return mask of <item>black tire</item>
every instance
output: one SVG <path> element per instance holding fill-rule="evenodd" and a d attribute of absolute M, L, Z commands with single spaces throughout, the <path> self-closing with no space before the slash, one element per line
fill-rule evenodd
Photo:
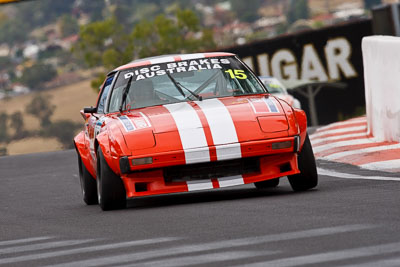
<path fill-rule="evenodd" d="M 97 155 L 97 183 L 98 201 L 101 208 L 104 211 L 108 210 L 121 209 L 126 207 L 126 193 L 124 185 L 122 179 L 112 171 L 112 170 L 108 165 L 100 148 L 98 148 Z"/>
<path fill-rule="evenodd" d="M 300 172 L 299 174 L 291 175 L 288 176 L 289 182 L 291 186 L 294 191 L 304 191 L 316 187 L 318 183 L 318 177 L 314 155 L 311 144 L 307 133 L 303 147 L 301 151 L 298 155 L 298 165 Z"/>
<path fill-rule="evenodd" d="M 91 205 L 98 204 L 97 189 L 96 182 L 95 178 L 91 175 L 85 166 L 79 154 L 78 153 L 78 157 L 79 175 L 81 188 L 84 202 L 88 205 Z"/>
<path fill-rule="evenodd" d="M 275 178 L 277 179 L 272 179 L 264 181 L 256 182 L 254 184 L 257 189 L 261 189 L 274 188 L 278 186 L 280 181 L 280 178 Z"/>

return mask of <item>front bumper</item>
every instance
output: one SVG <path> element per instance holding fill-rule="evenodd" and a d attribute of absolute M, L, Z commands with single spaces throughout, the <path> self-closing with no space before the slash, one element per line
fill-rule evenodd
<path fill-rule="evenodd" d="M 134 166 L 130 163 L 129 168 L 126 172 L 121 175 L 123 181 L 127 192 L 127 198 L 172 193 L 184 192 L 232 186 L 257 182 L 294 174 L 299 173 L 297 162 L 298 138 L 290 137 L 267 140 L 246 142 L 240 144 L 242 155 L 240 159 L 229 159 L 222 161 L 213 161 L 190 164 L 185 164 L 185 157 L 183 152 L 170 152 L 153 155 L 153 163 L 140 166 Z M 291 141 L 291 146 L 283 149 L 273 149 L 271 144 L 279 142 L 286 142 Z M 249 166 L 252 160 L 257 161 L 257 166 Z M 243 166 L 234 168 L 236 163 Z M 207 148 L 211 153 L 213 149 Z M 127 162 L 131 162 L 131 157 Z"/>

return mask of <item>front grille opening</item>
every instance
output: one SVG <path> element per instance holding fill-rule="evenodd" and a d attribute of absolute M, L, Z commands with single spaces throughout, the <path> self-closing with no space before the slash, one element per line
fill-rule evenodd
<path fill-rule="evenodd" d="M 280 165 L 280 172 L 282 173 L 287 172 L 292 170 L 291 165 L 288 161 L 287 163 L 286 163 L 282 165 Z"/>
<path fill-rule="evenodd" d="M 138 192 L 143 192 L 147 191 L 147 183 L 135 183 L 135 191 Z"/>
<path fill-rule="evenodd" d="M 246 158 L 231 160 L 210 162 L 178 166 L 168 167 L 164 169 L 164 176 L 165 182 L 189 181 L 196 180 L 200 180 L 218 178 L 226 177 L 230 176 L 247 174 L 252 173 L 260 173 L 260 162 L 258 157 L 253 157 L 251 158 Z"/>

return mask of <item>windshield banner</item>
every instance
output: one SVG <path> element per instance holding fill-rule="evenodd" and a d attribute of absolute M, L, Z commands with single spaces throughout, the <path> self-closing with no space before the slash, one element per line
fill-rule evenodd
<path fill-rule="evenodd" d="M 225 58 L 213 58 L 211 59 L 199 59 L 166 63 L 153 65 L 135 69 L 134 70 L 130 70 L 124 74 L 124 78 L 128 79 L 133 76 L 132 80 L 137 81 L 156 76 L 160 76 L 168 74 L 187 72 L 200 70 L 219 69 L 223 69 L 222 65 L 229 65 L 230 61 Z"/>

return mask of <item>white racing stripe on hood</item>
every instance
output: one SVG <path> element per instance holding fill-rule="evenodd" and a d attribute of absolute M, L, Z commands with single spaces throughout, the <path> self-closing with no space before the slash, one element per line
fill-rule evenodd
<path fill-rule="evenodd" d="M 201 162 L 210 161 L 209 149 L 203 150 L 200 153 L 199 150 L 192 150 L 195 148 L 208 147 L 207 142 L 202 124 L 196 112 L 192 106 L 185 102 L 180 103 L 164 105 L 164 106 L 169 111 L 173 118 L 176 124 L 180 137 L 183 149 L 184 149 L 186 162 L 187 164 Z"/>
<path fill-rule="evenodd" d="M 198 101 L 195 102 L 201 109 L 205 115 L 210 128 L 214 144 L 216 146 L 217 158 L 219 160 L 223 160 L 237 158 L 241 158 L 241 149 L 239 144 L 236 130 L 231 116 L 227 108 L 220 100 L 216 99 L 208 99 L 210 100 Z"/>

